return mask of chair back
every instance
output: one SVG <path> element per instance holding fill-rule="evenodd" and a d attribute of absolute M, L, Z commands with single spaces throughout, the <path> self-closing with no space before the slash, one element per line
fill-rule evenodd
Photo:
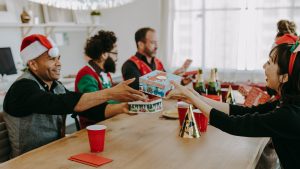
<path fill-rule="evenodd" d="M 0 163 L 9 160 L 10 153 L 11 151 L 8 135 L 8 131 L 7 131 L 5 123 L 3 119 L 3 114 L 4 113 L 0 112 Z"/>

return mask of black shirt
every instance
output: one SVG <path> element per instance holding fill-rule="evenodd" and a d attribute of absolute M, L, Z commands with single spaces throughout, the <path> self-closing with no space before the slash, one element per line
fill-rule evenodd
<path fill-rule="evenodd" d="M 280 161 L 284 169 L 292 169 L 300 167 L 300 107 L 300 103 L 288 104 L 284 104 L 278 107 L 279 103 L 278 101 L 269 103 L 250 108 L 239 106 L 230 105 L 230 116 L 213 108 L 210 113 L 210 124 L 228 133 L 239 136 L 254 137 L 271 137 L 276 151 Z"/>
<path fill-rule="evenodd" d="M 15 82 L 13 84 L 9 89 L 5 97 L 3 107 L 5 112 L 13 116 L 18 117 L 23 117 L 29 115 L 33 113 L 46 114 L 61 115 L 75 113 L 74 108 L 80 99 L 82 95 L 82 93 L 71 92 L 66 89 L 66 94 L 54 94 L 53 90 L 59 81 L 54 81 L 49 91 L 48 86 L 44 82 L 35 76 L 39 82 L 44 88 L 46 91 L 41 90 L 39 86 L 35 81 L 27 79 L 22 79 Z M 83 116 L 100 121 L 105 119 L 104 113 L 98 113 L 104 111 L 106 107 L 107 103 L 104 103 L 89 109 L 83 112 L 77 113 Z"/>
<path fill-rule="evenodd" d="M 139 77 L 141 77 L 141 75 L 140 71 L 134 62 L 130 60 L 128 60 L 123 64 L 122 69 L 122 73 L 124 80 L 127 80 L 132 78 L 136 78 L 136 80 L 132 83 L 129 86 L 137 90 L 139 89 Z M 151 63 L 148 63 L 146 56 L 143 55 L 137 52 L 135 55 L 138 58 L 147 64 L 151 69 L 152 70 L 156 70 L 156 65 L 154 61 L 154 57 L 152 58 Z"/>

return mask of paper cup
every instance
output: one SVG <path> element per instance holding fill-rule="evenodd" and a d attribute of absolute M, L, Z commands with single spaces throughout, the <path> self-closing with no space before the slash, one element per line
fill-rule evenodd
<path fill-rule="evenodd" d="M 92 126 L 87 126 L 88 137 L 89 139 L 90 148 L 91 152 L 102 152 L 104 150 L 105 136 L 106 126 L 102 125 L 90 125 Z"/>
<path fill-rule="evenodd" d="M 178 113 L 180 126 L 182 126 L 182 124 L 184 120 L 187 110 L 188 110 L 189 104 L 188 104 L 184 102 L 179 102 L 177 103 L 178 109 Z"/>

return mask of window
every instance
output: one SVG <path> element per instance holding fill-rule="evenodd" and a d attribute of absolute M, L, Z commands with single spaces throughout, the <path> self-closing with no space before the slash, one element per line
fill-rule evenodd
<path fill-rule="evenodd" d="M 206 70 L 215 67 L 221 70 L 262 70 L 263 65 L 267 59 L 276 34 L 276 23 L 281 19 L 287 19 L 292 20 L 300 27 L 300 1 L 292 0 L 174 0 L 169 2 L 170 8 L 172 30 L 172 49 L 169 49 L 171 54 L 169 60 L 171 60 L 170 67 L 180 67 L 185 59 L 189 58 L 193 59 L 192 67 L 201 67 Z"/>

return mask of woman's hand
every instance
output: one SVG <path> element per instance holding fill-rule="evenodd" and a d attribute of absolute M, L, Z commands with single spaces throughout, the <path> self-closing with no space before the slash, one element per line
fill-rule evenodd
<path fill-rule="evenodd" d="M 202 100 L 197 92 L 190 88 L 183 86 L 172 81 L 171 83 L 175 86 L 175 90 L 174 88 L 167 96 L 168 99 L 180 99 L 195 106 L 204 113 L 206 117 L 209 117 L 210 112 L 212 108 L 210 105 L 209 105 L 204 101 L 202 101 Z"/>
<path fill-rule="evenodd" d="M 171 84 L 173 84 L 175 88 L 165 97 L 168 99 L 178 99 L 188 103 L 191 103 L 191 100 L 190 99 L 193 94 L 194 96 L 194 93 L 187 87 L 181 85 L 173 81 L 171 81 Z"/>
<path fill-rule="evenodd" d="M 190 91 L 196 96 L 200 97 L 200 94 L 191 87 L 187 87 L 188 90 Z"/>

